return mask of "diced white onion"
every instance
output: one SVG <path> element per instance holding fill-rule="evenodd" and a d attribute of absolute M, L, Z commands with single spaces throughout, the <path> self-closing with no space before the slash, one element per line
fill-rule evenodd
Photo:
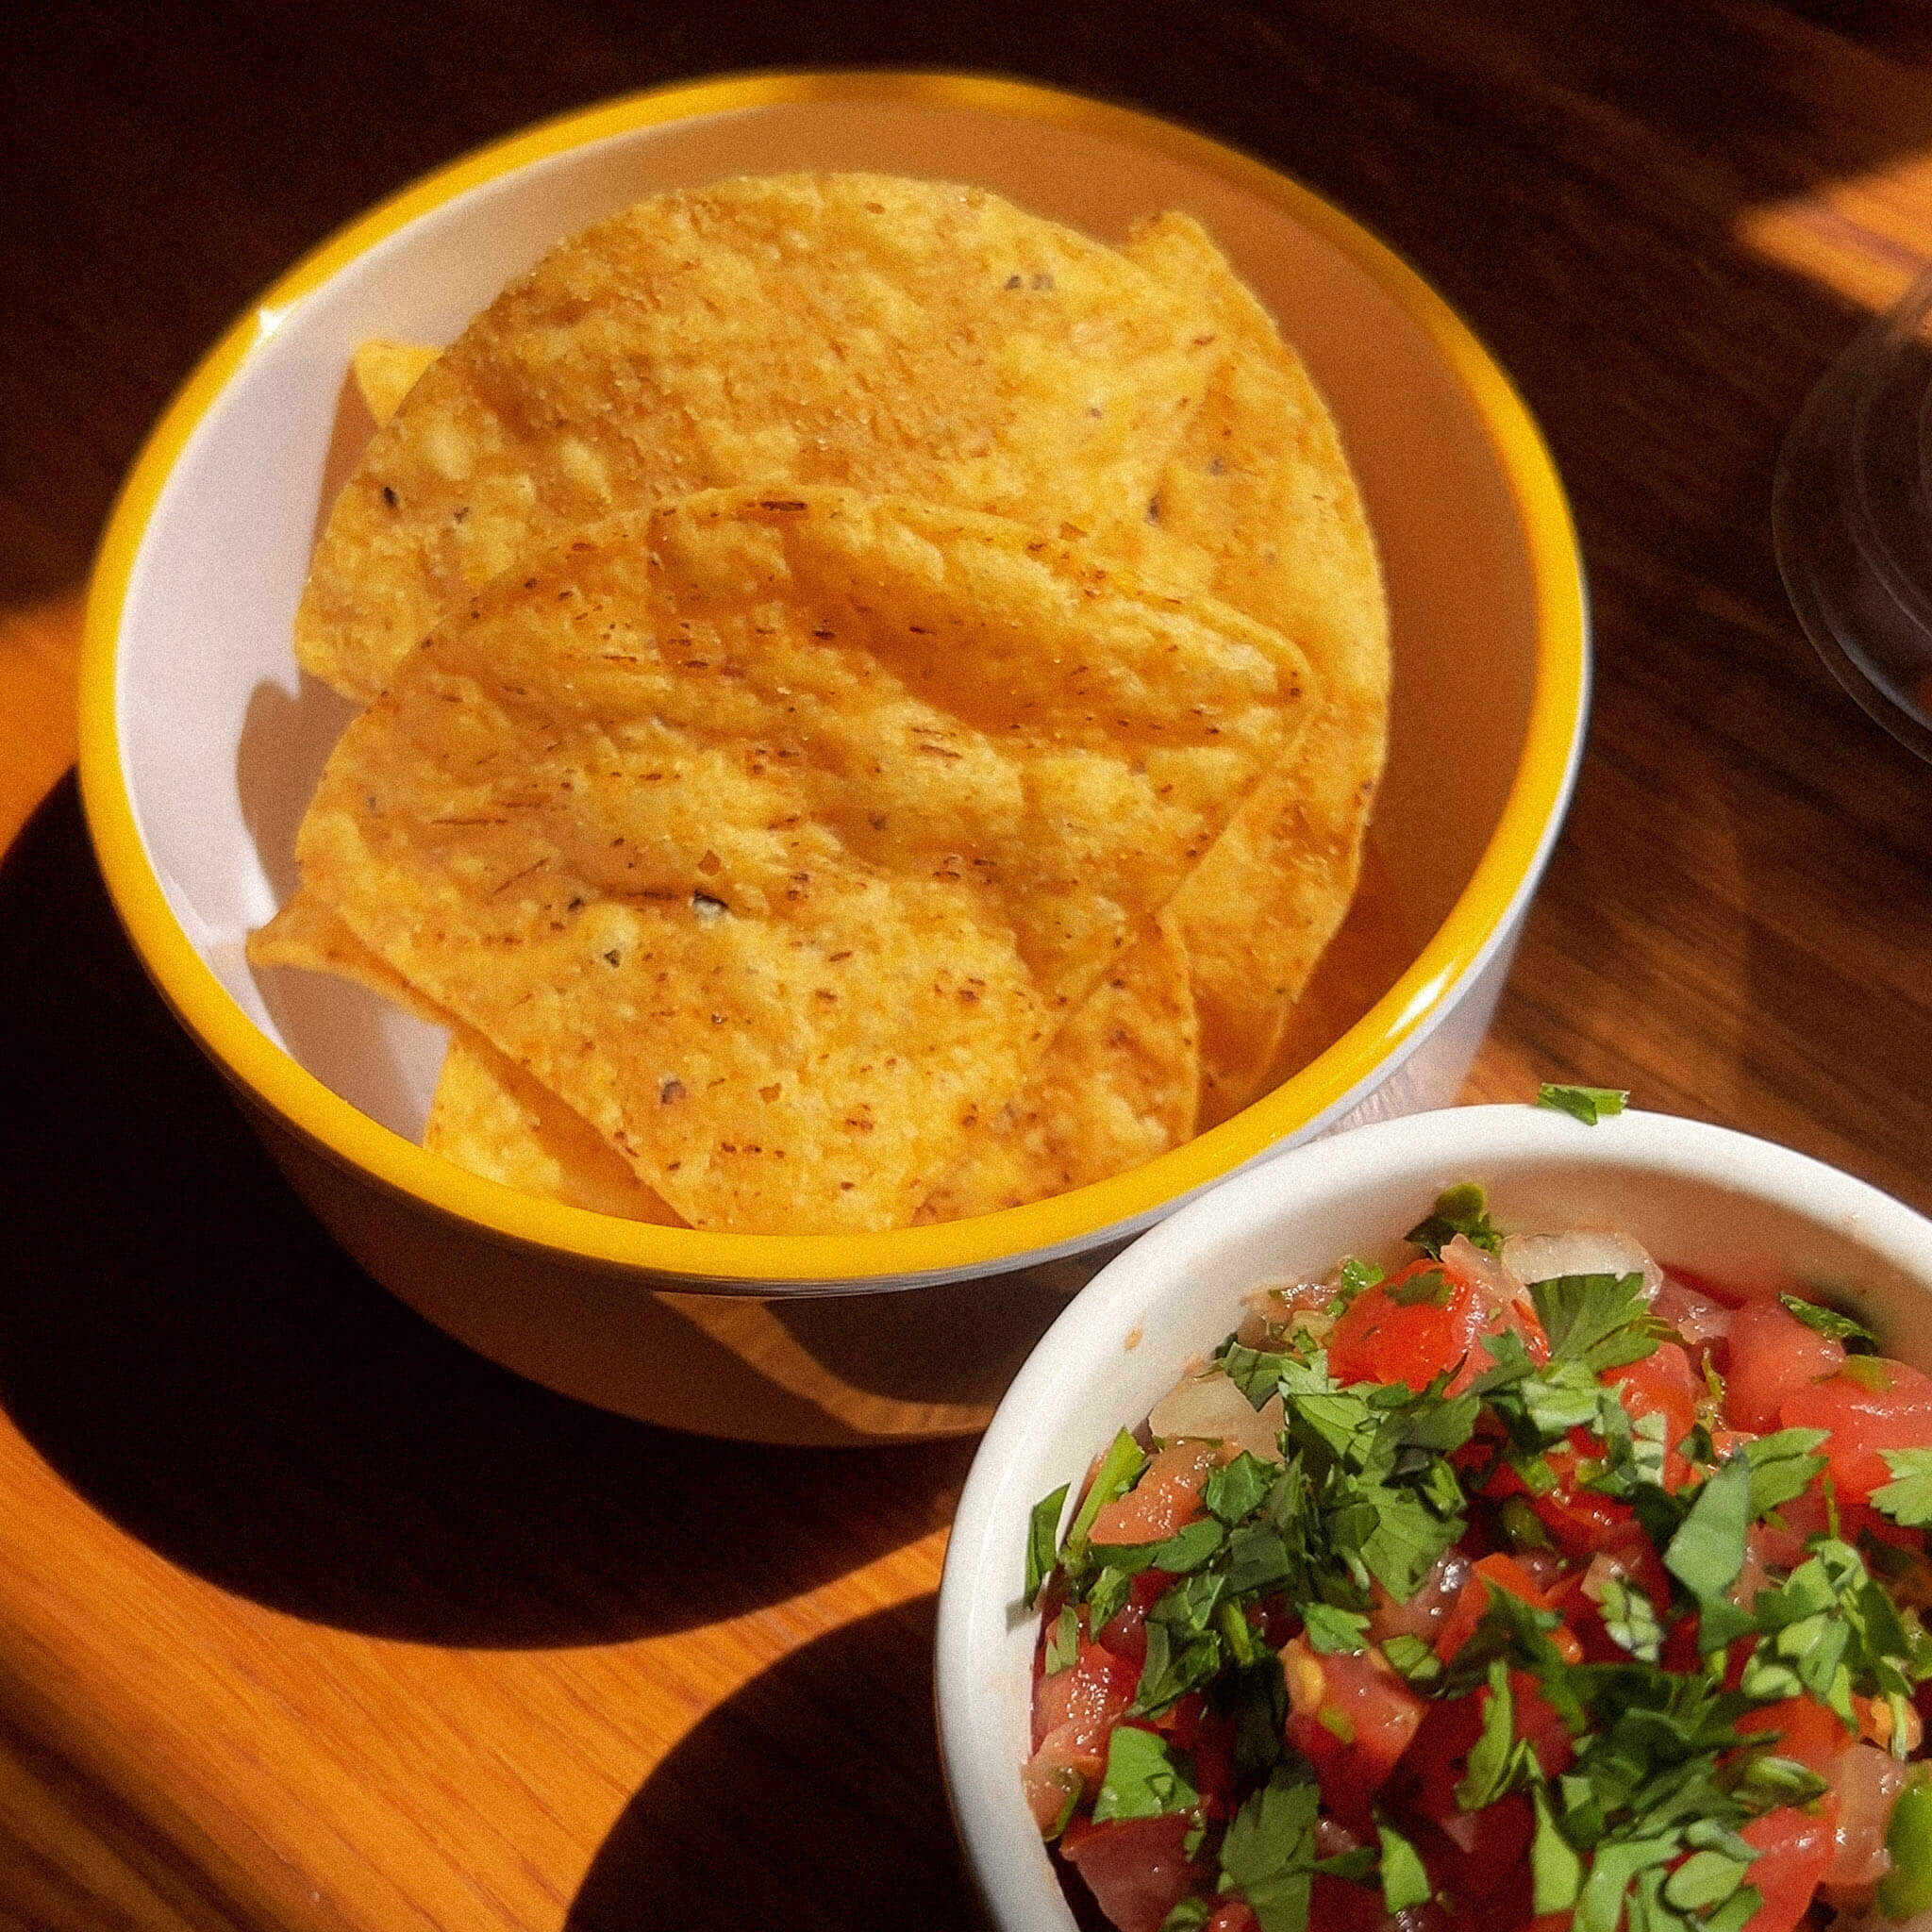
<path fill-rule="evenodd" d="M 1266 1459 L 1280 1460 L 1276 1439 L 1284 1422 L 1281 1399 L 1274 1395 L 1258 1413 L 1236 1386 L 1218 1368 L 1187 1377 L 1156 1404 L 1149 1416 L 1149 1427 L 1155 1436 L 1170 1441 L 1180 1438 L 1222 1441 Z"/>
<path fill-rule="evenodd" d="M 1509 1236 L 1503 1244 L 1501 1258 L 1512 1273 L 1527 1284 L 1567 1275 L 1641 1273 L 1643 1279 L 1642 1294 L 1647 1301 L 1654 1298 L 1663 1279 L 1661 1268 L 1633 1238 L 1616 1231 L 1582 1229 L 1552 1234 L 1522 1234 Z"/>
<path fill-rule="evenodd" d="M 1474 1282 L 1478 1293 L 1492 1312 L 1499 1314 L 1512 1307 L 1525 1292 L 1525 1281 L 1501 1260 L 1458 1233 L 1443 1247 L 1442 1256 L 1458 1275 Z"/>

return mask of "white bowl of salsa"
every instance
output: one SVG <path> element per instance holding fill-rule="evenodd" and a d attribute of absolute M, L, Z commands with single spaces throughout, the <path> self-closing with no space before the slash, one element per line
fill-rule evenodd
<path fill-rule="evenodd" d="M 1557 1737 L 1536 1767 L 1498 1760 L 1487 1805 L 1465 1755 L 1449 1762 L 1462 1783 L 1443 1839 L 1405 1750 L 1460 1670 L 1471 1718 L 1490 1711 L 1502 1680 L 1455 1663 L 1498 1587 L 1581 1669 L 1596 1730 L 1616 1698 L 1650 1696 L 1657 1673 L 1701 1671 L 1697 1618 L 1709 1617 L 1715 1695 L 1730 1693 L 1763 1641 L 1746 1695 L 1727 1705 L 1734 1740 L 1710 1759 L 1724 1779 L 1748 1758 L 1770 1779 L 1798 1762 L 1789 1797 L 1777 1808 L 1754 1785 L 1746 1837 L 1733 1809 L 1726 1835 L 1713 1827 L 1652 1859 L 1666 1902 L 1690 1925 L 1784 1932 L 1831 1916 L 1816 1888 L 1826 1868 L 1864 1880 L 1827 1889 L 1844 1924 L 1902 1922 L 1926 1908 L 1914 1903 L 1912 1878 L 1932 1901 L 1932 1790 L 1913 1806 L 1926 1814 L 1923 1869 L 1885 1883 L 1907 1811 L 1896 1796 L 1923 1776 L 1902 1759 L 1922 1757 L 1915 1678 L 1890 1702 L 1853 1655 L 1862 1675 L 1820 1677 L 1820 1693 L 1849 1714 L 1811 1723 L 1798 1701 L 1772 1696 L 1775 1668 L 1819 1674 L 1822 1640 L 1807 1625 L 1784 1659 L 1757 1624 L 1723 1643 L 1718 1596 L 1794 1608 L 1790 1578 L 1807 1562 L 1807 1579 L 1842 1547 L 1861 1547 L 1872 1573 L 1895 1562 L 1908 1599 L 1931 1574 L 1919 1524 L 1929 1512 L 1887 1481 L 1919 1474 L 1901 1442 L 1932 1444 L 1932 1221 L 1809 1157 L 1707 1124 L 1639 1112 L 1607 1113 L 1593 1124 L 1539 1106 L 1476 1107 L 1389 1121 L 1286 1153 L 1193 1203 L 1114 1260 L 1058 1322 L 1028 1360 L 990 1425 L 962 1494 L 939 1599 L 936 1681 L 943 1763 L 958 1823 L 983 1901 L 1002 1932 L 1036 1932 L 1110 1923 L 1073 1871 L 1103 1874 L 1106 1861 L 1049 1851 L 1055 1825 L 1091 1837 L 1097 1784 L 1115 1785 L 1108 1802 L 1167 1822 L 1202 1902 L 1170 1922 L 1159 1884 L 1146 1924 L 1263 1931 L 1293 1924 L 1294 1907 L 1236 1910 L 1240 1890 L 1222 1853 L 1244 1803 L 1259 1833 L 1264 1785 L 1275 1792 L 1277 1813 L 1311 1780 L 1321 1790 L 1320 1856 L 1329 1860 L 1310 1924 L 1424 1932 L 1477 1924 L 1585 1927 L 1603 1899 L 1545 1909 L 1563 1894 L 1562 1853 L 1545 1811 L 1575 1837 L 1584 1788 L 1561 1783 L 1585 1735 Z M 1144 1501 L 1074 1513 L 1109 1445 L 1137 1431 L 1149 1459 L 1130 1480 L 1153 1484 L 1163 1441 L 1148 1441 L 1147 1418 L 1239 1328 L 1258 1360 L 1296 1328 L 1335 1362 L 1329 1387 L 1430 1375 L 1437 1418 L 1474 1386 L 1479 1416 L 1452 1454 L 1464 1489 L 1485 1493 L 1460 1506 L 1472 1533 L 1427 1546 L 1391 1594 L 1386 1553 L 1364 1569 L 1357 1540 L 1353 1600 L 1331 1549 L 1327 1610 L 1312 1619 L 1284 1585 L 1264 1610 L 1250 1599 L 1241 1629 L 1225 1640 L 1281 1657 L 1289 1712 L 1281 1764 L 1233 1778 L 1202 1744 L 1182 1742 L 1172 1698 L 1155 1714 L 1125 1711 L 1129 1696 L 1160 1706 L 1143 1657 L 1110 1693 L 1104 1774 L 1052 1767 L 1022 1774 L 1042 1740 L 1034 1726 L 1034 1689 L 1051 1643 L 1054 1665 L 1084 1669 L 1106 1704 L 1105 1641 L 1151 1606 L 1122 1584 L 1099 1607 L 1114 1622 L 1088 1630 L 1086 1597 L 1113 1548 L 1141 1533 L 1121 1527 Z M 1562 1291 L 1542 1277 L 1548 1258 L 1624 1282 L 1652 1326 L 1650 1354 L 1629 1363 L 1595 1363 L 1618 1414 L 1634 1419 L 1641 1468 L 1626 1454 L 1623 1492 L 1654 1515 L 1657 1542 L 1641 1575 L 1580 1519 L 1594 1510 L 1628 1526 L 1636 1506 L 1591 1486 L 1604 1480 L 1583 1432 L 1536 1438 L 1518 1382 L 1494 1374 L 1513 1344 L 1488 1339 L 1501 1328 L 1525 1341 L 1525 1354 L 1564 1356 Z M 1752 1442 L 1808 1424 L 1810 1437 L 1784 1436 L 1805 1487 L 1780 1507 L 1752 1511 L 1741 1571 L 1721 1537 L 1714 1572 L 1679 1534 L 1716 1473 L 1755 1467 Z M 1238 1507 L 1208 1510 L 1201 1486 L 1235 1457 L 1231 1446 L 1183 1474 L 1177 1514 L 1142 1524 L 1147 1542 L 1192 1517 L 1208 1542 L 1238 1535 Z M 1505 1251 L 1542 1284 L 1507 1312 L 1509 1292 L 1489 1290 L 1489 1317 L 1468 1316 L 1506 1232 L 1583 1236 L 1582 1246 Z M 1405 1238 L 1434 1214 L 1445 1191 L 1474 1182 L 1483 1191 L 1481 1256 L 1471 1260 L 1468 1235 L 1437 1232 L 1438 1256 Z M 1507 1652 L 1496 1668 L 1516 1688 L 1516 1738 L 1536 1730 L 1524 1651 Z M 1357 1737 L 1343 1702 L 1351 1671 L 1388 1697 L 1362 1696 L 1370 1731 Z M 1058 1769 L 1067 1789 L 1062 1819 L 1045 1821 L 1041 1778 Z M 1287 1284 L 1273 1332 L 1257 1327 L 1255 1291 Z M 1235 1357 L 1257 1403 L 1274 1388 L 1271 1364 Z M 1336 1305 L 1339 1268 L 1346 1257 L 1384 1272 L 1365 1288 L 1360 1269 Z M 1409 1621 L 1418 1634 L 1394 1649 L 1413 1676 L 1387 1668 L 1391 1625 Z M 1466 1888 L 1458 1899 L 1443 1882 L 1454 1839 Z M 1253 1445 L 1274 1435 L 1274 1414 L 1238 1432 Z M 1781 1741 L 1744 1752 L 1734 1739 L 1765 1729 Z M 1111 1730 L 1142 1729 L 1116 1766 Z M 1405 1879 L 1406 1852 L 1376 1836 L 1386 1824 L 1418 1854 Z M 1879 1796 L 1849 1794 L 1854 1773 L 1874 1774 Z M 1635 1245 L 1658 1265 L 1646 1274 L 1613 1240 Z M 1577 1882 L 1586 1890 L 1601 1846 L 1585 1849 Z M 1722 1515 L 1720 1491 L 1701 1516 L 1706 1530 Z M 1737 1309 L 1752 1310 L 1729 1354 Z M 1178 1657 L 1187 1631 L 1178 1622 L 1170 1654 Z M 1762 1880 L 1748 1920 L 1748 1878 Z M 1924 1472 L 1932 1505 L 1932 1446 Z"/>

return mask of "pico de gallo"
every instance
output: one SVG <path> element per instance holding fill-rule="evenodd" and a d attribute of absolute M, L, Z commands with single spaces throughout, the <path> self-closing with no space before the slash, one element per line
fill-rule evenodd
<path fill-rule="evenodd" d="M 1738 1292 L 1658 1264 L 1626 1235 L 1503 1235 L 1472 1184 L 1447 1191 L 1390 1270 L 1351 1257 L 1325 1278 L 1259 1291 L 1237 1333 L 1096 1461 L 1062 1535 L 1070 1485 L 1040 1502 L 1028 1529 L 1026 1593 L 1040 1612 L 1024 1794 L 1082 1921 L 1140 1932 L 1789 1932 L 1802 1924 L 1932 1932 L 1932 1766 L 1919 1761 L 1931 1694 L 1932 1377 L 1885 1356 L 1857 1321 L 1798 1293 Z"/>

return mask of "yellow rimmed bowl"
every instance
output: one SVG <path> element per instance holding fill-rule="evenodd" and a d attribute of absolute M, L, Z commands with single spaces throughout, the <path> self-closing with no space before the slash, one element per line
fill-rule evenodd
<path fill-rule="evenodd" d="M 82 794 L 104 877 L 138 953 L 174 1011 L 225 1074 L 288 1177 L 351 1254 L 401 1298 L 485 1355 L 567 1393 L 642 1419 L 719 1435 L 785 1442 L 860 1441 L 974 1431 L 1068 1296 L 1128 1240 L 1217 1180 L 1283 1148 L 1355 1123 L 1442 1104 L 1456 1092 L 1484 1032 L 1575 778 L 1588 697 L 1588 624 L 1576 540 L 1548 453 L 1509 384 L 1442 301 L 1382 244 L 1303 187 L 1206 138 L 1124 109 L 1016 82 L 945 75 L 748 75 L 638 95 L 549 123 L 450 165 L 347 226 L 260 296 L 197 369 L 141 453 L 104 538 L 90 593 L 81 697 Z M 341 474 L 344 375 L 354 347 L 373 335 L 441 342 L 558 238 L 643 195 L 730 176 L 801 169 L 868 169 L 972 182 L 1108 241 L 1142 213 L 1180 208 L 1203 220 L 1301 352 L 1341 427 L 1382 550 L 1395 631 L 1391 753 L 1372 841 L 1412 954 L 1384 998 L 1301 1071 L 1235 1118 L 1130 1174 L 1033 1206 L 956 1224 L 859 1237 L 730 1235 L 633 1224 L 519 1193 L 454 1168 L 416 1144 L 441 1058 L 441 1036 L 346 984 L 249 968 L 243 942 L 292 889 L 292 835 L 348 708 L 295 669 L 290 626 L 330 483 Z"/>

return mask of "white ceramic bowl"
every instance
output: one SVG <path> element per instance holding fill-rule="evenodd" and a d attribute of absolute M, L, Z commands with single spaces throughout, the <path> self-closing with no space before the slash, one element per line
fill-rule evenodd
<path fill-rule="evenodd" d="M 1596 1224 L 1628 1230 L 1658 1257 L 1727 1284 L 1809 1286 L 1860 1315 L 1899 1357 L 1932 1371 L 1932 1222 L 1866 1184 L 1792 1151 L 1707 1124 L 1637 1112 L 1586 1125 L 1555 1110 L 1511 1106 L 1449 1109 L 1380 1124 L 1299 1148 L 1226 1183 L 1167 1220 L 1108 1266 L 1051 1329 L 1008 1390 L 979 1448 L 956 1516 L 940 1598 L 936 1638 L 938 1714 L 944 1774 L 972 1870 L 999 1932 L 1069 1932 L 1075 1925 L 1021 1791 L 1019 1771 L 1028 1754 L 1030 1678 L 1037 1620 L 1021 1606 L 1024 1539 L 1031 1507 L 1063 1482 L 1075 1482 L 1120 1427 L 1136 1427 L 1188 1366 L 1235 1328 L 1245 1292 L 1266 1280 L 1325 1271 L 1346 1254 L 1391 1255 L 1449 1184 L 1482 1181 L 1497 1224 L 1518 1228 Z"/>
<path fill-rule="evenodd" d="M 1584 728 L 1587 631 L 1575 541 L 1547 453 L 1505 380 L 1441 301 L 1380 244 L 1312 194 L 1242 156 L 1147 118 L 1021 84 L 944 76 L 791 75 L 703 84 L 591 108 L 457 162 L 342 230 L 260 298 L 196 372 L 139 458 L 105 539 L 91 592 L 81 705 L 84 802 L 108 886 L 142 958 L 178 1016 L 231 1080 L 285 1171 L 339 1238 L 374 1274 L 455 1335 L 522 1372 L 591 1402 L 680 1426 L 780 1441 L 852 1441 L 978 1428 L 1025 1350 L 1098 1260 L 1190 1194 L 1288 1141 L 1452 1098 L 1483 1033 L 1571 788 Z M 341 449 L 332 450 L 350 352 L 372 334 L 440 342 L 559 237 L 647 193 L 744 173 L 860 167 L 975 181 L 1107 239 L 1145 211 L 1180 207 L 1202 217 L 1299 346 L 1342 426 L 1383 551 L 1394 618 L 1392 747 L 1374 835 L 1414 953 L 1383 999 L 1303 1071 L 1233 1120 L 1140 1170 L 1056 1200 L 954 1224 L 857 1238 L 738 1236 L 638 1224 L 517 1193 L 441 1162 L 416 1144 L 441 1053 L 441 1036 L 344 982 L 249 970 L 243 941 L 291 890 L 292 833 L 347 708 L 295 669 L 290 625 Z M 1441 782 L 1442 747 L 1455 746 L 1455 783 Z"/>

